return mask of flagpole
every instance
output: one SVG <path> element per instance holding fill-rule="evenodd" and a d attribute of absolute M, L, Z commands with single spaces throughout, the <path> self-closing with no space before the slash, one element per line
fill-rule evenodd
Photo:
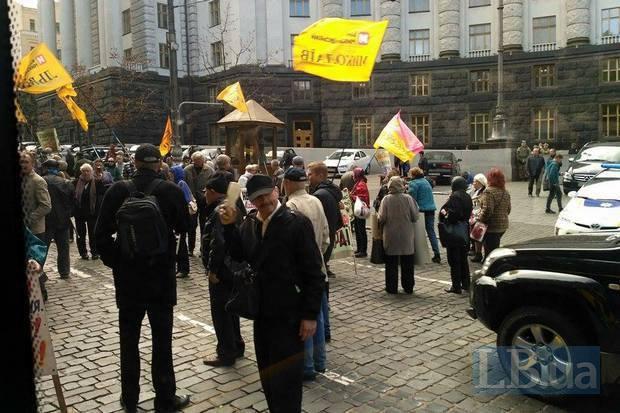
<path fill-rule="evenodd" d="M 88 104 L 93 110 L 97 116 L 101 119 L 104 124 L 111 132 L 116 141 L 121 145 L 125 154 L 129 155 L 129 152 L 126 147 L 121 141 L 118 137 L 114 129 L 109 125 L 105 119 L 99 112 L 88 97 L 87 95 L 83 94 L 82 97 L 86 100 Z M 93 141 L 93 145 L 94 147 L 94 143 Z M 131 162 L 131 157 L 130 160 Z"/>
<path fill-rule="evenodd" d="M 335 178 L 337 173 L 338 173 L 338 168 L 344 151 L 347 148 L 343 147 L 340 153 L 340 154 L 337 165 L 336 166 L 334 173 L 332 176 L 332 183 Z"/>

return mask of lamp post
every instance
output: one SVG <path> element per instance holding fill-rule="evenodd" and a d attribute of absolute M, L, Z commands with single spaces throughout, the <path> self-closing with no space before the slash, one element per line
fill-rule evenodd
<path fill-rule="evenodd" d="M 174 0 L 167 0 L 168 25 L 167 42 L 169 54 L 170 92 L 170 113 L 172 121 L 173 140 L 176 147 L 182 143 L 179 135 L 179 128 L 177 123 L 178 115 L 177 111 L 178 101 L 178 77 L 177 56 L 178 44 L 176 41 L 175 22 L 174 13 Z"/>
<path fill-rule="evenodd" d="M 509 139 L 507 135 L 507 129 L 506 125 L 507 121 L 506 115 L 504 110 L 503 95 L 503 60 L 504 56 L 503 43 L 503 11 L 504 7 L 503 0 L 499 0 L 498 8 L 499 22 L 498 51 L 498 89 L 496 110 L 496 114 L 493 120 L 493 129 L 491 138 L 487 141 L 503 141 Z"/>

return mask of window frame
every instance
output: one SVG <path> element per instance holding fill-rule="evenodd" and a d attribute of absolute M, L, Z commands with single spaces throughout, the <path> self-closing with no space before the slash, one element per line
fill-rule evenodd
<path fill-rule="evenodd" d="M 431 73 L 427 72 L 420 72 L 418 73 L 411 73 L 409 76 L 409 96 L 422 97 L 427 97 L 431 95 Z M 422 91 L 422 94 L 417 94 L 420 87 Z M 421 84 L 418 84 L 418 79 L 421 79 Z"/>
<path fill-rule="evenodd" d="M 492 50 L 492 23 L 483 23 L 481 24 L 475 24 L 469 25 L 469 52 L 475 51 L 479 51 Z M 489 47 L 473 49 L 472 45 L 472 36 L 481 37 L 484 36 L 488 36 L 488 46 Z M 472 28 L 484 27 L 482 26 L 488 26 L 488 31 L 481 33 L 477 33 L 472 35 Z M 485 40 L 485 46 L 487 42 Z"/>
<path fill-rule="evenodd" d="M 312 81 L 309 79 L 294 79 L 292 85 L 292 102 L 312 102 L 313 98 Z M 303 83 L 308 85 L 308 87 L 303 89 L 297 89 L 297 85 Z"/>
<path fill-rule="evenodd" d="M 353 100 L 360 100 L 367 99 L 371 98 L 371 94 L 372 82 L 371 81 L 367 82 L 351 82 L 352 89 L 351 96 Z M 356 93 L 356 91 L 365 90 L 365 94 Z"/>
<path fill-rule="evenodd" d="M 601 104 L 600 120 L 601 122 L 601 135 L 605 137 L 620 137 L 620 102 L 615 102 L 605 103 Z M 609 134 L 610 128 L 610 122 L 615 118 L 616 126 L 615 124 L 616 131 L 616 135 Z M 615 106 L 615 113 L 610 113 L 610 109 Z"/>
<path fill-rule="evenodd" d="M 475 70 L 470 70 L 469 80 L 471 93 L 477 94 L 484 93 L 489 93 L 491 90 L 491 73 L 490 69 L 479 69 Z M 478 78 L 474 80 L 472 76 L 477 73 L 486 73 L 486 79 L 482 79 Z M 479 84 L 486 85 L 486 88 L 479 89 L 478 86 Z"/>
<path fill-rule="evenodd" d="M 469 0 L 468 3 L 468 7 L 470 8 L 483 7 L 490 6 L 491 4 L 491 0 L 486 0 L 487 2 L 487 4 L 476 4 L 472 5 L 472 1 L 486 1 L 484 0 Z"/>
<path fill-rule="evenodd" d="M 215 27 L 221 24 L 221 9 L 220 0 L 212 0 L 208 2 L 209 12 L 209 27 Z"/>
<path fill-rule="evenodd" d="M 170 68 L 170 55 L 169 51 L 170 51 L 167 43 L 159 43 L 159 58 L 160 68 L 169 70 Z M 166 66 L 164 66 L 164 61 L 166 62 Z"/>
<path fill-rule="evenodd" d="M 430 56 L 431 52 L 431 45 L 430 38 L 431 40 L 430 32 L 430 28 L 426 29 L 419 29 L 409 30 L 409 56 Z M 423 46 L 428 45 L 426 53 L 416 54 L 415 52 L 417 48 L 415 45 L 418 42 L 422 42 Z M 426 32 L 427 36 L 426 38 L 411 38 L 416 33 L 420 33 L 422 32 Z M 414 53 L 412 53 L 412 41 L 414 45 Z"/>
<path fill-rule="evenodd" d="M 29 19 L 29 31 L 34 32 L 36 32 L 36 20 L 34 19 Z"/>
<path fill-rule="evenodd" d="M 310 17 L 310 0 L 289 0 L 289 17 L 298 18 L 306 18 Z M 301 9 L 301 14 L 294 14 L 297 10 L 299 6 Z"/>
<path fill-rule="evenodd" d="M 431 146 L 431 113 L 415 113 L 410 115 L 410 122 L 411 130 L 422 143 L 426 146 Z M 424 120 L 420 126 L 424 129 L 422 138 L 421 140 L 418 131 L 418 127 L 417 118 L 426 118 L 426 124 Z"/>
<path fill-rule="evenodd" d="M 352 17 L 367 16 L 371 16 L 372 14 L 372 0 L 351 0 L 350 3 L 350 16 Z M 361 11 L 354 14 L 353 8 L 354 1 L 357 5 L 359 2 L 361 6 L 365 5 L 367 1 L 368 7 L 368 11 L 366 14 L 365 10 L 361 10 Z"/>
<path fill-rule="evenodd" d="M 168 8 L 167 4 L 158 2 L 156 8 L 157 6 L 157 24 L 159 29 L 161 29 L 168 30 L 169 26 L 168 15 Z"/>
<path fill-rule="evenodd" d="M 546 89 L 556 87 L 556 75 L 557 73 L 556 66 L 554 63 L 533 65 L 533 89 Z M 551 68 L 553 72 L 550 74 L 543 74 L 540 70 L 544 67 Z M 549 84 L 543 85 L 542 79 L 546 79 Z"/>
<path fill-rule="evenodd" d="M 131 33 L 131 9 L 129 8 L 122 11 L 122 34 L 123 36 Z"/>
<path fill-rule="evenodd" d="M 223 45 L 222 41 L 217 41 L 212 43 L 211 44 L 211 53 L 213 62 L 213 67 L 216 67 L 223 66 L 224 60 L 224 55 L 223 57 L 224 52 Z M 215 54 L 217 50 L 219 53 Z M 216 58 L 217 55 L 217 60 Z"/>
<path fill-rule="evenodd" d="M 409 0 L 408 7 L 408 12 L 411 13 L 419 13 L 430 12 L 430 0 L 424 0 L 422 1 L 426 1 L 426 10 L 414 10 L 415 8 L 416 1 L 420 1 L 418 0 Z"/>
<path fill-rule="evenodd" d="M 208 85 L 206 89 L 207 98 L 207 102 L 212 103 L 216 103 L 216 98 L 218 94 L 217 87 L 217 85 Z"/>
<path fill-rule="evenodd" d="M 620 7 L 610 7 L 612 8 L 602 9 L 601 12 L 601 34 L 603 37 L 608 36 L 615 36 L 620 35 Z M 618 32 L 614 33 L 610 31 L 604 31 L 605 23 L 607 20 L 609 27 L 611 20 L 618 20 Z M 618 16 L 609 16 L 605 17 L 605 12 L 611 13 L 612 10 L 618 10 Z"/>
<path fill-rule="evenodd" d="M 132 58 L 133 56 L 132 47 L 130 47 L 128 48 L 123 50 L 123 57 L 126 62 Z"/>
<path fill-rule="evenodd" d="M 557 134 L 558 113 L 556 108 L 552 107 L 540 107 L 533 110 L 532 123 L 533 131 L 532 135 L 534 140 L 538 142 L 542 141 L 545 142 L 556 142 Z M 543 122 L 546 123 L 547 136 L 542 136 L 541 133 Z M 545 112 L 546 112 L 547 117 L 537 116 Z M 550 129 L 552 132 L 551 136 L 549 136 Z M 549 127 L 552 121 L 552 129 Z"/>
<path fill-rule="evenodd" d="M 557 43 L 557 16 L 554 15 L 550 16 L 541 16 L 532 18 L 532 45 L 549 44 L 553 44 Z M 553 41 L 536 42 L 536 30 L 547 30 L 551 28 L 553 28 Z M 553 19 L 553 26 L 548 25 L 544 25 L 536 28 L 536 22 L 544 19 Z"/>
<path fill-rule="evenodd" d="M 470 113 L 469 122 L 469 139 L 470 143 L 486 143 L 486 142 L 490 135 L 491 129 L 491 115 L 487 112 L 476 112 Z M 482 140 L 477 139 L 478 125 L 482 125 Z M 478 117 L 482 117 L 482 121 L 478 121 Z M 472 135 L 472 131 L 474 132 Z"/>
<path fill-rule="evenodd" d="M 372 146 L 373 136 L 373 116 L 361 115 L 353 115 L 352 120 L 352 147 L 366 147 L 370 148 Z M 362 125 L 364 127 L 364 131 L 366 135 L 364 144 L 360 143 L 360 135 L 356 135 L 356 130 L 359 134 Z M 363 119 L 367 120 L 363 124 L 359 124 L 355 121 Z"/>
<path fill-rule="evenodd" d="M 601 72 L 601 82 L 606 85 L 620 84 L 620 57 L 612 57 L 604 60 L 603 61 Z M 611 75 L 613 72 L 615 75 L 615 80 L 611 81 Z M 615 62 L 615 68 L 612 68 L 612 62 Z"/>

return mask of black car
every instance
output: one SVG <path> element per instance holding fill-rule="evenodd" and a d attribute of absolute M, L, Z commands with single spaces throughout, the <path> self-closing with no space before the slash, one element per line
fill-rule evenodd
<path fill-rule="evenodd" d="M 570 363 L 571 346 L 599 346 L 600 352 L 601 374 L 599 378 L 603 383 L 620 384 L 620 234 L 606 236 L 596 235 L 568 235 L 538 239 L 494 250 L 486 259 L 481 270 L 475 272 L 470 289 L 470 305 L 469 314 L 497 333 L 497 346 L 513 346 L 530 352 L 525 364 L 528 368 L 550 364 L 559 365 L 568 361 L 557 358 L 541 358 L 541 350 L 550 350 L 553 355 L 558 351 L 564 351 Z M 527 381 L 532 370 L 519 368 L 519 376 L 523 375 Z M 508 371 L 507 365 L 500 355 L 503 368 Z"/>
<path fill-rule="evenodd" d="M 427 176 L 433 179 L 438 183 L 442 181 L 450 183 L 452 178 L 456 176 L 460 176 L 460 164 L 461 159 L 458 159 L 451 151 L 434 151 L 430 152 L 425 152 L 425 157 L 428 162 Z"/>
<path fill-rule="evenodd" d="M 586 182 L 595 175 L 603 170 L 601 165 L 605 163 L 620 163 L 620 141 L 618 142 L 591 142 L 586 144 L 577 154 L 574 158 L 569 158 L 570 165 L 563 178 L 563 190 L 566 195 L 572 191 L 577 191 Z"/>

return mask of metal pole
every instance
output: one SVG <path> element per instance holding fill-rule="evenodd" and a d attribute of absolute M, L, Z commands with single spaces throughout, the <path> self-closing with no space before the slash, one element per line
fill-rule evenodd
<path fill-rule="evenodd" d="M 185 23 L 186 43 L 186 56 L 187 74 L 190 100 L 194 100 L 193 86 L 191 74 L 190 59 L 190 48 L 189 35 L 188 12 L 188 5 L 187 0 L 184 0 L 184 10 L 185 18 L 184 25 Z"/>
<path fill-rule="evenodd" d="M 176 41 L 175 22 L 174 11 L 174 0 L 167 0 L 168 16 L 168 26 L 167 41 L 169 52 L 170 93 L 170 112 L 172 121 L 173 139 L 175 146 L 182 144 L 179 134 L 178 117 L 177 109 L 178 103 L 178 74 L 177 57 L 176 52 L 178 48 L 178 44 Z"/>
<path fill-rule="evenodd" d="M 498 90 L 496 110 L 496 114 L 493 121 L 493 130 L 492 135 L 489 141 L 503 140 L 507 138 L 506 129 L 506 119 L 503 104 L 503 62 L 504 58 L 503 41 L 503 11 L 504 7 L 503 0 L 499 0 L 498 9 L 498 18 L 499 16 L 498 26 Z"/>

